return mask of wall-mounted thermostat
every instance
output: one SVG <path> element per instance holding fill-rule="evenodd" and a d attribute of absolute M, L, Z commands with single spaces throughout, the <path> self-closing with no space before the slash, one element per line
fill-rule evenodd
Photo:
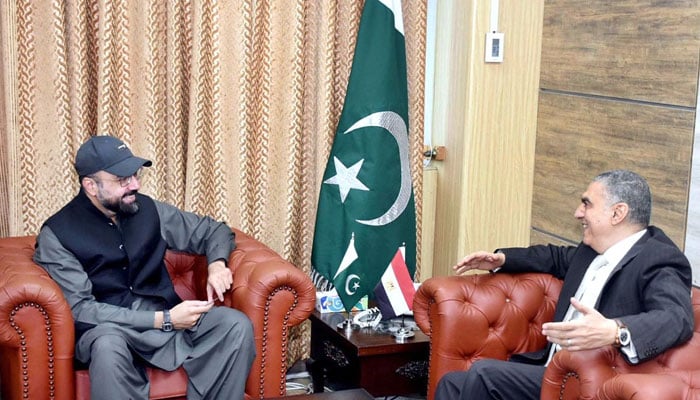
<path fill-rule="evenodd" d="M 498 63 L 503 62 L 504 33 L 500 32 L 490 32 L 486 34 L 485 53 L 485 62 L 491 62 Z"/>

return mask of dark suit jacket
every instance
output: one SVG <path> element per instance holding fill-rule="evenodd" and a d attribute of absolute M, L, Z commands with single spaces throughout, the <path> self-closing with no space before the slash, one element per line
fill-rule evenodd
<path fill-rule="evenodd" d="M 691 267 L 686 257 L 661 229 L 650 226 L 644 236 L 634 245 L 613 270 L 600 295 L 596 308 L 604 317 L 619 319 L 628 327 L 640 361 L 652 358 L 670 348 L 689 340 L 693 333 L 694 317 L 690 295 L 692 280 Z M 506 262 L 502 267 L 503 272 L 538 272 L 549 273 L 565 281 L 553 316 L 555 321 L 562 320 L 576 291 L 580 284 L 589 265 L 598 254 L 591 248 L 582 243 L 577 246 L 565 246 L 541 245 L 524 248 L 500 249 L 506 256 Z M 525 361 L 544 364 L 549 351 L 549 345 L 537 352 L 514 356 L 513 361 Z"/>

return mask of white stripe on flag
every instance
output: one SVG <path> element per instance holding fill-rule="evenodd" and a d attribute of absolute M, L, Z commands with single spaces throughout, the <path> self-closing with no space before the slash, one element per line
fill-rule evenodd
<path fill-rule="evenodd" d="M 351 236 L 351 239 L 340 265 L 333 279 L 335 280 L 338 276 L 348 268 L 354 261 L 358 259 L 358 255 L 354 243 L 354 231 Z"/>
<path fill-rule="evenodd" d="M 408 272 L 401 249 L 398 250 L 390 264 L 387 268 L 381 279 L 382 285 L 393 310 L 397 316 L 405 314 L 412 310 L 413 299 L 415 292 L 415 288 Z"/>
<path fill-rule="evenodd" d="M 402 14 L 402 7 L 401 0 L 378 0 L 393 12 L 394 16 L 394 23 L 395 29 L 403 35 L 404 35 L 403 19 Z"/>

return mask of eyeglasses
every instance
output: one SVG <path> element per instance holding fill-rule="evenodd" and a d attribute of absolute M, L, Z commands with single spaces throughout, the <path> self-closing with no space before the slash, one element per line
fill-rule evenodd
<path fill-rule="evenodd" d="M 143 173 L 143 168 L 140 168 L 136 173 L 130 176 L 124 177 L 117 177 L 116 179 L 106 178 L 99 178 L 94 175 L 87 176 L 90 178 L 98 182 L 103 181 L 113 181 L 118 182 L 121 187 L 125 187 L 131 184 L 133 178 L 134 179 L 141 180 Z"/>

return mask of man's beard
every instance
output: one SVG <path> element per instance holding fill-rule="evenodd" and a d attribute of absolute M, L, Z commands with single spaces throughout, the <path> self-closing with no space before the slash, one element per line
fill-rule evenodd
<path fill-rule="evenodd" d="M 139 204 L 136 200 L 132 203 L 128 204 L 123 202 L 123 197 L 136 194 L 136 191 L 132 191 L 117 199 L 107 199 L 102 196 L 101 192 L 98 192 L 98 199 L 102 205 L 107 209 L 113 212 L 118 213 L 130 215 L 136 214 L 139 210 Z"/>

